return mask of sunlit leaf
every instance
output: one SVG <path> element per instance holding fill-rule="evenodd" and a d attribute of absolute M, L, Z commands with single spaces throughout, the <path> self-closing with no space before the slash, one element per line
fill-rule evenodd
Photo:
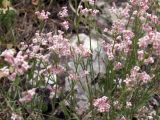
<path fill-rule="evenodd" d="M 9 0 L 3 0 L 2 2 L 2 6 L 5 8 L 7 8 L 11 6 L 11 4 Z"/>

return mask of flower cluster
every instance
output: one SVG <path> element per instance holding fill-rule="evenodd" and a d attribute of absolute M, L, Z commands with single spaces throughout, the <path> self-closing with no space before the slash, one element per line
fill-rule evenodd
<path fill-rule="evenodd" d="M 79 80 L 79 76 L 74 72 L 72 71 L 67 72 L 69 73 L 68 79 L 71 80 Z"/>
<path fill-rule="evenodd" d="M 127 4 L 125 8 L 119 7 L 121 8 L 116 8 L 118 7 L 114 4 L 116 3 L 113 3 L 113 7 L 110 9 L 109 9 L 111 13 L 116 15 L 118 19 L 123 18 L 123 22 L 124 21 L 127 21 L 125 20 L 124 19 L 128 19 L 130 15 L 129 12 L 132 10 L 129 10 L 133 7 L 131 5 Z"/>
<path fill-rule="evenodd" d="M 50 12 L 47 11 L 46 13 L 43 9 L 40 13 L 40 11 L 36 11 L 35 14 L 37 15 L 38 19 L 44 21 L 42 20 L 47 20 L 49 15 L 50 15 Z"/>
<path fill-rule="evenodd" d="M 113 107 L 118 110 L 120 110 L 122 108 L 122 104 L 117 100 L 113 102 Z"/>
<path fill-rule="evenodd" d="M 57 75 L 58 74 L 62 73 L 66 70 L 65 69 L 63 66 L 59 65 L 52 65 L 54 66 L 49 65 L 49 67 L 48 65 L 46 71 L 47 69 L 48 73 Z"/>
<path fill-rule="evenodd" d="M 133 6 L 137 6 L 141 9 L 139 10 L 144 12 L 149 9 L 148 2 L 150 1 L 146 0 L 130 0 L 130 1 Z"/>
<path fill-rule="evenodd" d="M 37 88 L 33 88 L 27 91 L 23 92 L 22 93 L 22 98 L 21 98 L 18 100 L 22 103 L 31 101 L 36 92 L 35 93 L 36 89 Z"/>
<path fill-rule="evenodd" d="M 11 120 L 22 120 L 22 117 L 15 113 L 12 113 Z"/>
<path fill-rule="evenodd" d="M 113 56 L 117 56 L 117 53 L 119 53 L 126 56 L 129 52 L 131 50 L 132 42 L 133 42 L 132 40 L 134 37 L 135 36 L 132 30 L 132 29 L 125 27 L 128 25 L 128 21 L 131 22 L 133 21 L 128 19 L 130 19 L 130 13 L 132 6 L 128 4 L 127 4 L 125 8 L 117 8 L 115 4 L 112 5 L 114 5 L 110 10 L 114 17 L 115 14 L 116 19 L 113 19 L 113 21 L 112 28 L 110 29 L 105 28 L 104 32 L 109 34 L 114 35 L 114 38 L 112 39 L 108 42 L 104 40 L 104 42 L 102 42 L 102 45 L 103 49 L 107 56 L 109 60 L 113 60 L 115 57 Z"/>
<path fill-rule="evenodd" d="M 63 37 L 63 34 L 60 30 L 58 35 L 54 35 L 51 33 L 43 34 L 45 33 L 37 33 L 35 34 L 35 38 L 33 39 L 33 43 L 28 46 L 27 53 L 28 53 L 30 58 L 34 58 L 41 59 L 44 61 L 48 61 L 48 63 L 50 59 L 48 59 L 54 55 L 57 55 L 58 59 L 60 57 L 66 56 L 70 56 L 71 55 L 70 48 L 71 44 L 70 46 L 69 40 Z"/>
<path fill-rule="evenodd" d="M 121 69 L 123 66 L 121 62 L 117 62 L 114 66 L 114 69 L 117 70 Z"/>
<path fill-rule="evenodd" d="M 109 102 L 108 97 L 104 96 L 102 97 L 94 100 L 94 101 L 93 105 L 98 108 L 98 111 L 101 112 L 109 112 L 110 106 Z"/>
<path fill-rule="evenodd" d="M 68 17 L 68 10 L 66 6 L 64 7 L 62 7 L 62 9 L 58 14 L 61 18 L 65 18 Z M 66 20 L 61 23 L 61 24 L 64 29 L 67 30 L 69 29 L 69 22 Z"/>
<path fill-rule="evenodd" d="M 117 31 L 115 32 L 123 35 L 122 36 L 118 35 L 120 36 L 117 36 L 115 40 L 111 40 L 110 42 L 103 41 L 102 44 L 103 49 L 107 56 L 109 60 L 113 60 L 116 55 L 118 52 L 123 54 L 126 55 L 127 55 L 131 48 L 132 42 L 132 38 L 134 37 L 134 33 L 130 30 L 125 30 L 123 27 L 122 29 L 120 29 Z M 112 30 L 115 29 L 114 27 Z M 118 26 L 117 24 L 116 27 Z M 118 28 L 120 28 L 119 26 Z"/>
<path fill-rule="evenodd" d="M 140 72 L 140 68 L 137 66 L 136 66 L 132 69 L 131 70 L 130 75 L 127 75 L 127 78 L 123 81 L 126 85 L 128 87 L 133 87 L 139 83 L 144 84 L 149 82 L 150 80 L 151 82 L 152 77 L 145 72 L 146 71 Z"/>
<path fill-rule="evenodd" d="M 62 22 L 61 24 L 65 30 L 68 30 L 69 28 L 69 22 L 67 21 Z"/>
<path fill-rule="evenodd" d="M 62 7 L 62 9 L 58 14 L 61 18 L 68 17 L 68 11 L 67 7 Z"/>
<path fill-rule="evenodd" d="M 146 13 L 146 17 L 152 22 L 159 25 L 160 23 L 160 22 L 158 18 L 159 17 L 153 14 Z"/>
<path fill-rule="evenodd" d="M 17 74 L 21 75 L 25 73 L 24 72 L 28 70 L 29 68 L 28 62 L 25 61 L 28 56 L 27 55 L 23 55 L 22 51 L 19 51 L 16 55 L 15 57 L 15 50 L 13 49 L 7 49 L 9 50 L 4 50 L 6 51 L 2 52 L 1 57 L 4 57 L 4 60 L 10 64 L 10 67 L 13 69 L 9 69 L 6 67 L 2 68 L 1 71 L 2 69 L 4 73 L 10 80 L 14 80 Z"/>
<path fill-rule="evenodd" d="M 81 15 L 88 16 L 89 15 L 96 16 L 99 12 L 99 10 L 95 9 L 93 9 L 83 8 L 83 6 L 79 6 L 80 11 Z"/>
<path fill-rule="evenodd" d="M 87 58 L 88 57 L 92 54 L 89 48 L 88 50 L 84 45 L 80 44 L 79 46 L 73 46 L 74 55 L 79 55 L 83 57 L 83 58 Z"/>
<path fill-rule="evenodd" d="M 147 33 L 146 34 L 146 35 L 139 39 L 138 44 L 140 49 L 142 49 L 142 50 L 147 48 L 149 46 L 147 45 L 152 45 L 154 51 L 156 55 L 160 55 L 160 33 L 155 31 L 156 32 L 152 31 Z"/>
<path fill-rule="evenodd" d="M 82 0 L 76 4 L 70 1 L 69 5 L 62 7 L 60 11 L 57 15 L 59 18 L 61 27 L 65 31 L 55 30 L 56 31 L 46 33 L 45 26 L 39 26 L 44 28 L 37 31 L 31 41 L 25 43 L 23 42 L 19 45 L 19 50 L 7 49 L 1 53 L 0 58 L 3 58 L 5 66 L 0 69 L 0 78 L 15 81 L 6 83 L 10 93 L 15 93 L 14 97 L 20 96 L 18 99 L 18 106 L 13 102 L 6 101 L 7 105 L 11 108 L 11 120 L 20 120 L 24 119 L 12 111 L 17 109 L 23 116 L 23 111 L 20 107 L 24 104 L 23 107 L 27 107 L 28 114 L 33 113 L 38 109 L 33 109 L 30 105 L 40 101 L 45 108 L 47 104 L 48 109 L 55 102 L 61 102 L 62 99 L 67 106 L 61 106 L 63 108 L 67 107 L 67 109 L 71 107 L 75 109 L 75 114 L 78 114 L 79 119 L 83 119 L 81 115 L 89 111 L 93 113 L 99 112 L 99 115 L 92 119 L 105 119 L 122 120 L 133 119 L 130 117 L 140 113 L 145 114 L 145 119 L 152 119 L 154 118 L 152 114 L 147 115 L 145 111 L 131 112 L 139 105 L 144 105 L 152 93 L 151 92 L 155 89 L 155 85 L 159 78 L 158 68 L 159 70 L 158 60 L 160 56 L 160 32 L 156 29 L 160 22 L 155 12 L 149 9 L 150 4 L 150 0 L 130 0 L 130 2 L 125 2 L 122 6 L 118 6 L 113 2 L 112 8 L 107 2 L 111 16 L 112 26 L 108 27 L 104 26 L 102 33 L 99 24 L 103 24 L 97 15 L 102 16 L 100 15 L 106 12 L 99 12 L 100 7 L 103 2 L 97 5 L 97 0 Z M 89 29 L 89 35 L 82 35 L 78 33 L 71 38 L 67 33 L 73 19 L 74 15 L 76 15 L 73 26 L 79 33 L 81 25 L 86 25 L 87 33 Z M 35 14 L 40 21 L 43 22 L 47 20 L 50 13 L 43 10 L 35 12 Z M 7 98 L 6 100 L 12 101 L 13 98 L 10 98 L 10 94 L 3 94 Z M 59 111 L 61 108 L 60 107 L 50 116 L 55 118 L 57 110 Z M 39 5 L 38 1 L 32 0 L 32 4 Z M 69 16 L 71 11 L 68 10 L 73 10 L 73 16 Z M 36 111 L 37 116 L 43 116 L 38 112 Z M 22 77 L 25 82 L 23 85 L 21 79 Z M 157 105 L 157 102 L 153 101 L 153 105 Z M 94 33 L 96 35 L 95 39 L 92 38 Z M 72 119 L 68 115 L 67 119 Z M 2 94 L 5 93 L 2 89 Z M 33 105 L 36 108 L 38 105 Z M 44 118 L 47 115 L 43 114 Z M 102 97 L 96 97 L 102 95 Z M 154 108 L 148 105 L 152 109 Z M 15 89 L 18 85 L 20 86 Z"/>

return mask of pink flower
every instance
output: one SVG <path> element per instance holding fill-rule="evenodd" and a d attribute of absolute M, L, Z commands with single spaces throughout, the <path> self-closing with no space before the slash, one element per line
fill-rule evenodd
<path fill-rule="evenodd" d="M 136 9 L 134 12 L 133 10 L 133 15 L 137 15 L 138 11 Z"/>
<path fill-rule="evenodd" d="M 154 61 L 153 57 L 150 57 L 144 60 L 144 64 L 146 64 L 146 65 L 154 63 Z"/>
<path fill-rule="evenodd" d="M 11 120 L 22 120 L 22 117 L 15 113 L 12 113 Z"/>
<path fill-rule="evenodd" d="M 32 50 L 34 53 L 38 53 L 39 49 L 40 51 L 40 46 L 38 45 L 34 45 L 36 46 L 32 46 Z"/>
<path fill-rule="evenodd" d="M 108 97 L 104 96 L 102 97 L 94 100 L 94 101 L 93 105 L 98 108 L 98 111 L 101 112 L 109 112 L 110 106 L 109 102 Z"/>
<path fill-rule="evenodd" d="M 140 79 L 142 83 L 146 83 L 151 80 L 150 74 L 149 76 L 145 71 L 139 74 L 139 79 Z"/>
<path fill-rule="evenodd" d="M 39 34 L 41 33 L 36 33 L 35 38 L 33 40 L 33 44 L 32 44 L 28 47 L 27 52 L 30 58 L 35 58 L 40 59 L 46 62 L 49 62 L 51 57 L 54 55 L 52 54 L 56 54 L 58 58 L 65 56 L 71 56 L 71 50 L 70 52 L 71 44 L 70 45 L 69 40 L 63 37 L 63 33 L 62 31 L 58 31 L 59 34 L 57 35 L 53 35 L 51 32 L 46 34 L 43 33 Z"/>
<path fill-rule="evenodd" d="M 40 13 L 39 11 L 35 12 L 35 13 L 37 16 L 39 20 L 44 20 L 48 19 L 48 17 L 50 14 L 51 13 L 47 11 L 46 13 L 43 9 Z"/>
<path fill-rule="evenodd" d="M 72 71 L 70 71 L 69 74 L 68 79 L 71 80 L 78 80 L 79 78 L 79 76 L 75 73 Z"/>
<path fill-rule="evenodd" d="M 148 35 L 145 36 L 139 39 L 138 44 L 141 49 L 142 47 L 142 49 L 147 47 L 150 43 L 150 39 Z"/>
<path fill-rule="evenodd" d="M 3 56 L 5 61 L 7 61 L 10 65 L 12 69 L 11 71 L 10 71 L 6 69 L 4 69 L 5 71 L 6 76 L 11 80 L 14 80 L 17 74 L 21 74 L 19 75 L 25 74 L 23 73 L 29 69 L 28 61 L 27 63 L 25 60 L 27 57 L 26 55 L 22 55 L 22 51 L 19 51 L 15 57 L 14 53 L 15 54 L 13 49 L 8 49 L 10 50 L 4 50 L 6 51 L 2 52 L 1 56 Z"/>
<path fill-rule="evenodd" d="M 141 12 L 145 12 L 149 7 L 148 6 L 148 0 L 130 0 L 131 3 L 134 7 L 135 5 L 141 8 L 141 10 L 140 8 Z"/>
<path fill-rule="evenodd" d="M 80 55 L 84 58 L 90 57 L 89 56 L 93 53 L 91 53 L 90 49 L 85 48 L 81 43 L 79 46 L 76 46 L 74 47 L 75 55 Z"/>
<path fill-rule="evenodd" d="M 122 33 L 123 30 L 125 30 L 125 23 L 118 19 L 119 20 L 113 21 L 112 29 L 111 32 L 113 33 L 117 32 L 118 33 Z"/>
<path fill-rule="evenodd" d="M 91 54 L 92 54 L 90 50 L 86 48 L 81 44 L 80 43 L 79 48 L 81 51 L 81 55 L 85 58 L 89 57 Z"/>
<path fill-rule="evenodd" d="M 35 92 L 36 88 L 32 88 L 34 89 L 31 89 L 22 93 L 22 98 L 19 99 L 19 100 L 21 103 L 26 102 L 27 102 L 31 101 L 33 97 L 35 94 Z"/>
<path fill-rule="evenodd" d="M 126 40 L 130 40 L 134 37 L 134 33 L 130 30 L 123 30 L 123 38 Z"/>
<path fill-rule="evenodd" d="M 138 66 L 133 66 L 135 67 L 131 70 L 138 72 L 140 69 L 140 67 Z"/>
<path fill-rule="evenodd" d="M 113 105 L 115 108 L 116 109 L 118 110 L 122 108 L 122 103 L 121 105 L 119 101 L 115 101 L 114 100 Z"/>
<path fill-rule="evenodd" d="M 126 85 L 128 87 L 134 87 L 137 83 L 141 83 L 144 84 L 148 82 L 152 79 L 150 76 L 151 75 L 148 75 L 145 71 L 143 72 L 138 71 L 141 69 L 137 66 L 135 66 L 132 70 L 131 68 L 130 77 L 128 74 L 125 80 L 123 81 Z"/>
<path fill-rule="evenodd" d="M 130 74 L 130 75 L 127 74 L 126 78 L 123 82 L 125 83 L 127 87 L 134 87 L 137 83 L 137 78 L 139 77 L 139 73 L 140 67 L 138 66 L 133 66 L 135 67 L 131 69 Z"/>
<path fill-rule="evenodd" d="M 131 78 L 127 75 L 126 79 L 122 81 L 126 84 L 127 87 L 133 87 L 135 84 L 135 79 L 133 79 Z"/>
<path fill-rule="evenodd" d="M 15 72 L 21 74 L 25 74 L 23 73 L 29 69 L 28 61 L 27 63 L 25 60 L 27 56 L 24 55 L 23 57 L 22 52 L 21 50 L 20 52 L 18 52 L 16 57 L 14 58 L 13 59 L 13 63 L 10 65 L 13 66 Z"/>
<path fill-rule="evenodd" d="M 60 65 L 56 65 L 52 66 L 51 65 L 47 67 L 47 69 L 50 73 L 55 74 L 59 74 L 65 71 L 65 68 L 64 67 Z"/>
<path fill-rule="evenodd" d="M 84 8 L 84 10 L 82 6 L 79 6 L 80 12 L 82 15 L 86 16 L 90 15 L 95 16 L 99 13 L 99 10 L 95 9 L 92 9 Z"/>
<path fill-rule="evenodd" d="M 147 18 L 149 18 L 153 23 L 158 24 L 159 24 L 158 16 L 152 14 L 148 14 L 147 12 L 146 16 L 147 14 Z"/>
<path fill-rule="evenodd" d="M 106 28 L 102 31 L 107 32 L 109 31 L 108 28 Z"/>
<path fill-rule="evenodd" d="M 84 71 L 84 75 L 89 75 L 89 71 L 85 70 Z"/>
<path fill-rule="evenodd" d="M 2 53 L 0 56 L 3 56 L 5 61 L 6 61 L 11 64 L 13 64 L 15 51 L 14 49 L 10 49 L 6 50 L 3 52 Z"/>
<path fill-rule="evenodd" d="M 87 8 L 82 9 L 82 7 L 80 11 L 81 14 L 86 16 L 86 14 L 87 16 L 90 10 Z"/>
<path fill-rule="evenodd" d="M 145 32 L 151 32 L 152 31 L 152 27 L 147 23 L 148 24 L 143 24 L 142 27 Z"/>
<path fill-rule="evenodd" d="M 142 61 L 144 58 L 144 50 L 140 50 L 136 53 L 138 53 L 138 60 Z"/>
<path fill-rule="evenodd" d="M 99 10 L 96 9 L 92 11 L 92 15 L 95 16 L 99 13 Z"/>
<path fill-rule="evenodd" d="M 87 76 L 88 74 L 89 76 L 89 71 L 86 70 L 82 71 L 82 72 L 80 76 L 83 78 Z"/>
<path fill-rule="evenodd" d="M 115 64 L 114 67 L 115 70 L 118 70 L 122 68 L 122 63 L 119 62 Z"/>
<path fill-rule="evenodd" d="M 61 24 L 65 30 L 68 30 L 69 28 L 69 22 L 67 21 L 62 22 Z"/>
<path fill-rule="evenodd" d="M 67 7 L 62 7 L 62 9 L 58 14 L 61 18 L 68 17 L 68 11 Z"/>
<path fill-rule="evenodd" d="M 131 73 L 130 77 L 132 78 L 136 78 L 138 75 L 138 71 L 139 73 L 140 67 L 138 66 L 134 66 L 134 68 L 130 70 L 132 71 L 129 73 Z"/>
<path fill-rule="evenodd" d="M 159 54 L 160 56 L 160 32 L 156 32 L 154 33 L 153 34 L 152 38 L 153 44 L 153 48 L 158 56 Z"/>
<path fill-rule="evenodd" d="M 12 81 L 15 80 L 15 79 L 17 75 L 17 74 L 18 73 L 15 72 L 11 73 L 9 76 L 8 74 L 8 79 Z"/>
<path fill-rule="evenodd" d="M 127 101 L 126 104 L 126 108 L 130 108 L 132 105 L 132 103 Z"/>
<path fill-rule="evenodd" d="M 103 42 L 102 45 L 103 49 L 107 56 L 109 60 L 113 60 L 114 58 L 114 54 L 115 50 L 113 48 L 113 43 L 109 43 Z"/>
<path fill-rule="evenodd" d="M 0 72 L 2 72 L 1 75 L 0 79 L 2 77 L 5 77 L 9 75 L 9 70 L 7 66 L 6 66 L 0 69 Z M 3 76 L 2 74 L 3 72 Z"/>

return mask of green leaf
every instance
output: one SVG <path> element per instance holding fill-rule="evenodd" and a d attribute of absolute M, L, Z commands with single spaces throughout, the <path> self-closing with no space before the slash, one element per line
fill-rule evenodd
<path fill-rule="evenodd" d="M 7 30 L 8 31 L 12 26 L 14 22 L 15 16 L 15 11 L 14 10 L 10 10 L 8 9 L 5 13 L 5 15 L 1 9 L 0 14 L 0 24 L 2 27 L 3 28 Z"/>

